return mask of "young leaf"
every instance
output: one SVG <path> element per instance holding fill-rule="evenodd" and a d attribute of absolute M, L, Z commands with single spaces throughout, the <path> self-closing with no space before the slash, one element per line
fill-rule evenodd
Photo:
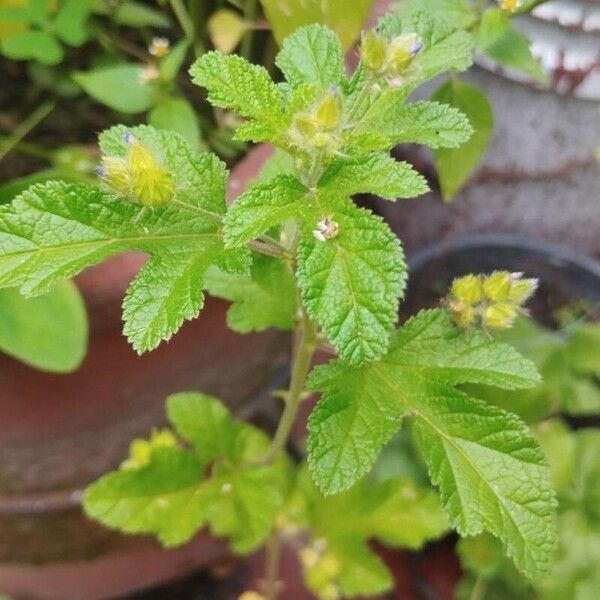
<path fill-rule="evenodd" d="M 312 223 L 305 222 L 305 227 L 315 228 L 319 219 L 328 217 L 338 224 L 339 233 L 335 238 L 324 241 L 316 239 L 309 230 L 305 232 L 298 249 L 297 276 L 303 302 L 309 315 L 321 326 L 343 360 L 358 365 L 377 359 L 385 353 L 388 347 L 390 332 L 396 322 L 398 303 L 405 287 L 406 269 L 400 244 L 384 222 L 367 210 L 357 208 L 347 199 L 337 202 L 331 202 L 320 207 L 321 213 Z"/>
<path fill-rule="evenodd" d="M 386 568 L 369 547 L 367 541 L 376 539 L 389 546 L 418 549 L 428 541 L 441 535 L 448 529 L 448 520 L 441 506 L 438 495 L 434 491 L 417 487 L 410 479 L 394 478 L 378 484 L 365 480 L 357 484 L 352 490 L 333 496 L 324 497 L 309 479 L 307 471 L 303 470 L 299 474 L 297 488 L 290 501 L 289 518 L 299 520 L 299 525 L 310 528 L 313 539 L 318 539 L 325 550 L 326 560 L 338 564 L 332 583 L 337 584 L 346 597 L 379 593 L 391 588 L 392 580 Z M 305 565 L 308 585 L 314 582 L 309 565 Z"/>
<path fill-rule="evenodd" d="M 213 51 L 205 54 L 194 63 L 190 69 L 193 82 L 208 89 L 208 100 L 215 106 L 231 109 L 250 120 L 243 130 L 247 135 L 240 137 L 238 132 L 238 139 L 257 141 L 266 141 L 276 139 L 285 125 L 281 108 L 282 101 L 277 88 L 264 67 L 251 64 L 241 57 L 234 55 L 225 55 Z"/>
<path fill-rule="evenodd" d="M 73 283 L 65 281 L 59 284 L 46 294 L 35 298 L 25 298 L 15 289 L 0 289 L 0 350 L 36 368 L 47 371 L 63 373 L 72 372 L 81 364 L 86 352 L 88 327 L 84 302 L 77 288 Z"/>
<path fill-rule="evenodd" d="M 233 51 L 237 46 L 248 29 L 249 25 L 237 12 L 227 9 L 219 9 L 210 16 L 207 23 L 207 30 L 214 47 L 219 51 L 227 54 Z"/>
<path fill-rule="evenodd" d="M 153 88 L 139 81 L 139 76 L 142 68 L 140 65 L 123 63 L 114 66 L 102 67 L 86 72 L 81 71 L 73 73 L 72 77 L 76 83 L 80 85 L 82 89 L 96 100 L 115 110 L 125 113 L 132 114 L 143 112 L 149 109 L 153 103 Z"/>
<path fill-rule="evenodd" d="M 436 102 L 420 101 L 404 104 L 404 99 L 402 95 L 391 93 L 383 95 L 381 100 L 372 107 L 354 131 L 354 135 L 369 133 L 384 132 L 388 140 L 387 147 L 402 143 L 418 143 L 425 144 L 433 148 L 456 148 L 469 139 L 474 131 L 467 117 L 457 108 Z"/>
<path fill-rule="evenodd" d="M 163 28 L 169 28 L 172 24 L 168 16 L 162 11 L 150 7 L 140 2 L 133 0 L 126 0 L 121 2 L 115 7 L 109 7 L 107 13 L 103 12 L 101 14 L 110 14 L 111 20 L 118 24 L 136 28 L 148 27 Z M 98 7 L 95 5 L 95 12 L 98 12 Z"/>
<path fill-rule="evenodd" d="M 344 64 L 342 50 L 339 39 L 333 31 L 324 26 L 314 24 L 296 30 L 293 34 L 286 38 L 276 59 L 276 63 L 288 82 L 293 87 L 306 83 L 317 83 L 319 91 L 323 93 L 329 89 L 332 84 L 341 84 L 344 78 Z"/>
<path fill-rule="evenodd" d="M 126 250 L 142 250 L 153 256 L 130 287 L 124 304 L 125 329 L 134 348 L 140 352 L 155 348 L 161 340 L 169 338 L 185 320 L 196 316 L 202 304 L 201 280 L 204 270 L 213 263 L 229 270 L 244 272 L 247 267 L 246 250 L 225 250 L 219 221 L 225 210 L 225 167 L 215 156 L 194 153 L 184 141 L 174 134 L 143 126 L 131 130 L 148 148 L 155 151 L 172 174 L 175 185 L 175 196 L 169 205 L 140 214 L 140 206 L 95 187 L 55 182 L 34 186 L 8 205 L 0 207 L 0 287 L 19 286 L 25 294 L 43 293 L 59 280 L 73 276 L 84 268 Z M 116 155 L 126 151 L 122 127 L 116 127 L 102 135 L 101 144 L 106 153 Z"/>
<path fill-rule="evenodd" d="M 87 515 L 99 521 L 105 526 L 128 533 L 154 533 L 165 546 L 175 546 L 188 541 L 206 522 L 206 507 L 199 496 L 198 491 L 202 481 L 202 465 L 194 455 L 177 448 L 159 448 L 153 450 L 149 464 L 138 469 L 124 469 L 107 474 L 89 487 L 84 495 L 83 506 Z"/>
<path fill-rule="evenodd" d="M 272 227 L 297 214 L 302 210 L 302 197 L 307 193 L 307 189 L 293 176 L 285 175 L 279 175 L 267 183 L 251 186 L 247 191 L 237 198 L 225 217 L 224 224 L 224 233 L 225 241 L 228 247 L 235 247 L 240 246 L 266 232 Z"/>
<path fill-rule="evenodd" d="M 88 34 L 86 26 L 86 22 L 90 15 L 92 9 L 91 0 L 65 0 L 60 8 L 56 17 L 52 23 L 52 29 L 61 40 L 65 43 L 72 46 L 79 46 L 86 41 Z"/>
<path fill-rule="evenodd" d="M 458 391 L 456 385 L 471 382 L 512 389 L 531 386 L 540 379 L 534 367 L 510 347 L 491 340 L 476 331 L 466 334 L 455 327 L 444 309 L 420 312 L 397 332 L 386 357 L 362 368 L 352 368 L 339 361 L 317 368 L 311 378 L 310 387 L 325 392 L 309 420 L 309 463 L 315 481 L 325 493 L 334 493 L 347 488 L 370 469 L 382 447 L 398 429 L 403 417 L 412 416 L 417 442 L 425 457 L 434 483 L 440 486 L 443 503 L 454 525 L 462 535 L 472 535 L 484 529 L 499 537 L 518 567 L 534 578 L 547 570 L 553 546 L 553 520 L 555 505 L 548 481 L 548 471 L 542 452 L 525 425 L 515 417 Z"/>
<path fill-rule="evenodd" d="M 31 30 L 27 30 L 15 34 L 5 39 L 1 40 L 1 50 L 3 55 L 9 58 L 17 60 L 36 60 L 43 64 L 52 66 L 60 63 L 64 56 L 64 52 L 59 42 L 50 34 L 44 31 Z"/>
<path fill-rule="evenodd" d="M 473 135 L 457 149 L 438 148 L 434 151 L 437 172 L 442 193 L 444 200 L 449 200 L 455 195 L 484 156 L 490 142 L 493 129 L 493 112 L 488 100 L 482 92 L 473 86 L 455 79 L 451 79 L 437 90 L 432 98 L 444 105 L 449 105 L 459 110 L 467 116 L 473 129 Z"/>
<path fill-rule="evenodd" d="M 397 161 L 384 152 L 374 152 L 356 157 L 335 159 L 320 179 L 318 185 L 318 189 L 321 193 L 344 196 L 349 196 L 359 193 L 370 193 L 378 195 L 389 200 L 395 200 L 399 198 L 411 198 L 427 192 L 428 188 L 426 180 L 407 163 Z"/>
<path fill-rule="evenodd" d="M 106 475 L 88 488 L 84 497 L 84 508 L 87 514 L 108 526 L 129 533 L 154 533 L 167 547 L 185 543 L 206 523 L 216 535 L 229 537 L 234 552 L 248 553 L 264 542 L 283 503 L 283 491 L 286 485 L 286 466 L 283 458 L 267 466 L 252 466 L 270 447 L 267 436 L 250 425 L 232 419 L 227 410 L 218 400 L 202 394 L 181 393 L 167 399 L 169 418 L 185 441 L 191 444 L 193 451 L 186 451 L 176 447 L 152 447 L 146 463 L 140 466 L 123 466 L 120 470 Z"/>
<path fill-rule="evenodd" d="M 263 331 L 270 327 L 286 330 L 293 328 L 296 311 L 296 292 L 293 274 L 281 261 L 265 256 L 255 256 L 250 276 L 229 274 L 217 269 L 209 269 L 205 277 L 205 288 L 213 295 L 234 302 L 227 312 L 227 321 L 230 328 L 241 333 L 247 333 L 251 331 Z"/>
<path fill-rule="evenodd" d="M 428 0 L 427 7 L 427 13 L 436 19 L 441 20 L 456 29 L 466 29 L 474 23 L 475 19 L 475 14 L 469 0 Z M 423 4 L 422 0 L 403 0 L 403 3 L 397 5 L 398 13 L 403 19 L 412 18 L 415 14 L 423 12 Z"/>

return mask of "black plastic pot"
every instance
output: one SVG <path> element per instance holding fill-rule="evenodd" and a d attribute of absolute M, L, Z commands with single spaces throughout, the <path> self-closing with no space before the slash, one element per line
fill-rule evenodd
<path fill-rule="evenodd" d="M 494 270 L 504 270 L 524 272 L 527 277 L 537 277 L 540 282 L 539 290 L 529 305 L 533 316 L 543 324 L 552 327 L 556 310 L 577 302 L 584 302 L 588 320 L 600 320 L 600 262 L 563 245 L 525 236 L 499 234 L 474 234 L 431 246 L 409 257 L 409 278 L 406 298 L 401 307 L 401 315 L 404 319 L 422 308 L 435 306 L 446 292 L 453 278 L 472 272 L 490 272 Z"/>

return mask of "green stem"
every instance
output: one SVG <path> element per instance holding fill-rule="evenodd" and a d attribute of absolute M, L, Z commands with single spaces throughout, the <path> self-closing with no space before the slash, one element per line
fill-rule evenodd
<path fill-rule="evenodd" d="M 252 50 L 252 46 L 254 34 L 254 29 L 253 25 L 256 17 L 257 0 L 246 0 L 244 10 L 244 20 L 249 26 L 243 37 L 240 48 L 240 54 L 249 61 L 250 59 Z"/>
<path fill-rule="evenodd" d="M 476 580 L 472 589 L 469 600 L 482 600 L 484 596 L 486 586 L 484 578 L 480 574 Z"/>
<path fill-rule="evenodd" d="M 317 346 L 317 335 L 314 325 L 303 310 L 302 322 L 300 329 L 300 336 L 293 360 L 291 380 L 289 390 L 286 396 L 286 405 L 280 420 L 270 448 L 264 462 L 269 463 L 274 461 L 284 449 L 289 437 L 303 399 L 303 393 L 307 376 L 311 366 L 313 356 Z"/>
<path fill-rule="evenodd" d="M 276 600 L 279 592 L 279 570 L 281 554 L 281 541 L 277 531 L 274 531 L 267 541 L 266 548 L 265 583 L 265 591 L 267 600 Z"/>
<path fill-rule="evenodd" d="M 4 140 L 0 149 L 0 161 L 4 159 L 6 155 L 12 151 L 23 139 L 28 134 L 42 121 L 50 114 L 55 107 L 56 101 L 47 101 L 39 106 L 23 121 L 19 124 L 8 138 Z"/>
<path fill-rule="evenodd" d="M 194 49 L 197 56 L 200 56 L 204 51 L 204 50 L 200 42 L 196 38 L 194 24 L 182 0 L 170 0 L 171 7 L 189 43 Z"/>

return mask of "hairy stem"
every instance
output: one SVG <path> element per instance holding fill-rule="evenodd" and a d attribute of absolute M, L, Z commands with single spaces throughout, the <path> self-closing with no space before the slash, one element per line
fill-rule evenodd
<path fill-rule="evenodd" d="M 269 451 L 265 459 L 266 463 L 274 461 L 284 449 L 289 437 L 302 401 L 303 393 L 306 380 L 317 345 L 317 337 L 314 325 L 307 315 L 303 312 L 299 341 L 294 354 L 292 365 L 292 372 L 290 386 L 286 399 L 286 405 L 280 420 Z"/>
<path fill-rule="evenodd" d="M 281 554 L 281 541 L 278 532 L 274 531 L 267 541 L 266 546 L 265 584 L 265 592 L 267 600 L 276 600 L 279 592 L 279 570 Z"/>

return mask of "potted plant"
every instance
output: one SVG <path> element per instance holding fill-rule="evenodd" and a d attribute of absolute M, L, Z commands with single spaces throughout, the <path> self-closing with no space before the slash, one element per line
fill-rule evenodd
<path fill-rule="evenodd" d="M 394 200 L 426 192 L 425 180 L 407 164 L 394 161 L 387 152 L 399 142 L 423 142 L 435 147 L 458 147 L 473 131 L 462 111 L 438 102 L 406 101 L 413 88 L 448 69 L 463 70 L 472 63 L 469 36 L 422 12 L 403 20 L 387 19 L 363 37 L 360 63 L 353 75 L 346 77 L 340 42 L 332 31 L 318 24 L 299 29 L 284 42 L 276 61 L 286 80 L 276 85 L 265 70 L 238 57 L 209 51 L 191 67 L 192 80 L 207 89 L 209 101 L 244 118 L 235 135 L 242 140 L 273 143 L 279 148 L 260 178 L 228 207 L 225 202 L 226 168 L 213 154 L 198 154 L 177 134 L 148 127 L 115 126 L 101 135 L 100 185 L 50 183 L 34 186 L 2 209 L 0 270 L 1 282 L 35 292 L 119 252 L 136 249 L 151 255 L 130 286 L 123 304 L 125 333 L 137 351 L 151 351 L 202 310 L 203 288 L 234 301 L 227 320 L 236 331 L 259 331 L 271 327 L 295 331 L 289 388 L 278 393 L 285 404 L 273 436 L 234 415 L 214 396 L 194 391 L 171 395 L 166 403 L 170 427 L 134 441 L 121 467 L 90 486 L 83 497 L 86 513 L 109 527 L 128 533 L 153 533 L 167 546 L 180 546 L 206 525 L 215 536 L 229 538 L 232 551 L 244 554 L 266 544 L 269 560 L 264 586 L 241 597 L 274 599 L 282 596 L 277 566 L 283 537 L 293 541 L 304 569 L 306 586 L 323 599 L 378 593 L 392 586 L 390 574 L 366 543 L 373 537 L 388 545 L 415 548 L 445 533 L 449 525 L 468 537 L 484 530 L 498 538 L 518 570 L 537 580 L 549 569 L 555 542 L 556 503 L 542 450 L 523 420 L 462 390 L 466 383 L 511 389 L 530 388 L 540 380 L 534 365 L 510 346 L 488 337 L 484 331 L 509 327 L 535 289 L 535 280 L 505 271 L 456 280 L 443 307 L 418 313 L 396 329 L 397 311 L 408 274 L 401 247 L 385 222 L 350 199 L 356 193 L 372 192 Z M 367 476 L 382 449 L 404 422 L 408 421 L 439 495 L 403 476 L 373 484 Z M 307 452 L 297 464 L 285 450 L 301 406 L 311 390 L 323 393 L 309 419 Z M 331 361 L 312 369 L 316 349 L 335 355 Z M 23 231 L 24 218 L 47 224 L 50 214 L 52 226 Z"/>

